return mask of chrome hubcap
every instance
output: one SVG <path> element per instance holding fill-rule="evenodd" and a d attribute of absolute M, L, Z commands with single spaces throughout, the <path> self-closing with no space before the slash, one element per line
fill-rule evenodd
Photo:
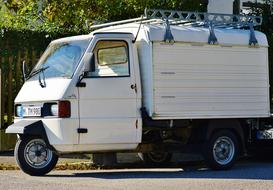
<path fill-rule="evenodd" d="M 39 168 L 43 168 L 49 164 L 52 159 L 53 155 L 52 156 L 52 151 L 47 148 L 45 142 L 41 139 L 34 139 L 27 143 L 24 151 L 24 155 L 25 159 L 27 162 L 31 167 L 39 169 Z"/>
<path fill-rule="evenodd" d="M 233 142 L 229 137 L 223 136 L 221 137 L 220 137 L 215 141 L 213 149 L 213 156 L 216 162 L 222 165 L 225 165 L 231 162 L 234 156 L 235 152 L 235 147 Z"/>

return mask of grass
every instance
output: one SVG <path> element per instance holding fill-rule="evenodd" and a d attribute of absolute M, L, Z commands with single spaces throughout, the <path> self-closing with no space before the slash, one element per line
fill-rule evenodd
<path fill-rule="evenodd" d="M 57 164 L 54 170 L 90 170 L 99 169 L 99 167 L 93 165 L 87 162 L 80 162 L 78 163 L 67 163 Z M 17 165 L 13 164 L 0 164 L 0 170 L 20 170 L 20 169 Z"/>
<path fill-rule="evenodd" d="M 62 170 L 96 170 L 105 169 L 109 169 L 109 167 L 102 166 L 98 166 L 93 164 L 89 162 L 77 162 L 75 163 L 61 163 L 56 165 L 54 169 L 55 170 L 61 171 Z M 17 165 L 13 164 L 0 164 L 0 171 L 3 170 L 20 170 L 20 169 Z M 112 168 L 111 166 L 110 168 Z"/>

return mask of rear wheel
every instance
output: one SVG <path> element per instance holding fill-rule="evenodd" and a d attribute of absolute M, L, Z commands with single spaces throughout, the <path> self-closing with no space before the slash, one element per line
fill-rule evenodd
<path fill-rule="evenodd" d="M 53 151 L 48 148 L 44 140 L 40 138 L 34 137 L 32 138 L 27 138 L 19 139 L 16 144 L 15 151 L 14 153 L 16 158 L 17 163 L 22 170 L 26 173 L 30 175 L 37 176 L 45 175 L 53 169 L 57 163 L 58 159 L 58 157 Z"/>
<path fill-rule="evenodd" d="M 143 158 L 144 162 L 149 163 L 147 164 L 158 165 L 162 165 L 170 163 L 170 162 L 172 158 L 172 154 L 167 152 L 150 152 L 148 153 L 143 153 Z"/>
<path fill-rule="evenodd" d="M 214 133 L 212 137 L 206 144 L 205 149 L 204 156 L 209 167 L 213 169 L 219 170 L 223 170 L 230 169 L 234 164 L 238 156 L 238 151 L 239 153 L 238 146 L 238 142 L 237 138 L 234 133 L 228 130 L 222 130 L 215 133 Z"/>

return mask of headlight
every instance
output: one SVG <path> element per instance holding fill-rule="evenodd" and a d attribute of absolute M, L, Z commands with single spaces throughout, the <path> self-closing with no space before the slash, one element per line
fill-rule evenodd
<path fill-rule="evenodd" d="M 58 104 L 52 104 L 50 108 L 51 115 L 54 116 L 58 116 L 59 111 L 58 106 Z"/>
<path fill-rule="evenodd" d="M 15 105 L 16 112 L 16 116 L 19 117 L 23 117 L 23 106 L 21 105 Z"/>

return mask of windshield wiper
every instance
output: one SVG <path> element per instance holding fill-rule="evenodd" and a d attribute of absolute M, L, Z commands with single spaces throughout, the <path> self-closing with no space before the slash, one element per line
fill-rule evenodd
<path fill-rule="evenodd" d="M 45 79 L 44 70 L 42 70 L 39 75 L 39 83 L 42 88 L 45 88 L 46 87 L 46 83 Z M 43 81 L 42 83 L 41 76 L 41 72 L 43 76 Z"/>
<path fill-rule="evenodd" d="M 48 65 L 47 67 L 43 67 L 34 71 L 31 73 L 30 74 L 27 78 L 27 80 L 36 75 L 44 71 L 50 67 Z"/>

